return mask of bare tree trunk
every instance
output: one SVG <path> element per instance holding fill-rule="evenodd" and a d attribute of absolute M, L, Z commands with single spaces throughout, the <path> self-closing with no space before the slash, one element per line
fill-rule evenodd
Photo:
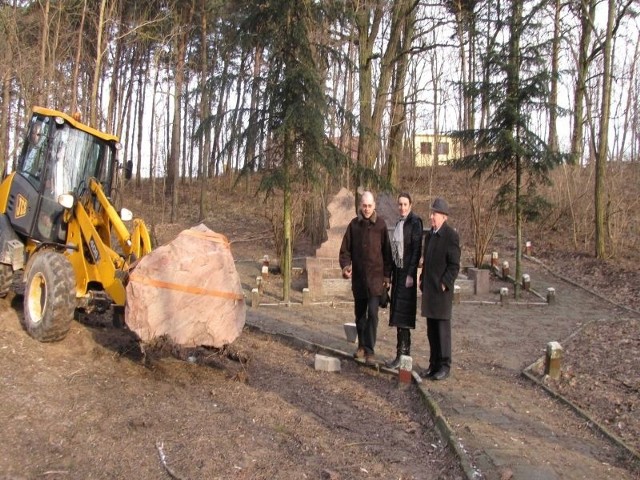
<path fill-rule="evenodd" d="M 392 185 L 397 185 L 397 169 L 403 158 L 404 146 L 406 113 L 405 88 L 411 43 L 413 37 L 415 16 L 415 9 L 409 10 L 409 3 L 405 0 L 400 14 L 403 24 L 402 39 L 398 42 L 397 53 L 397 62 L 395 66 L 392 93 L 392 107 L 388 149 L 389 153 L 387 164 L 387 180 Z"/>
<path fill-rule="evenodd" d="M 507 98 L 516 103 L 511 108 L 517 108 L 517 98 L 518 88 L 520 81 L 520 39 L 521 37 L 523 0 L 514 0 L 511 7 L 509 54 L 507 70 Z M 519 298 L 520 294 L 521 286 L 519 281 L 522 274 L 522 227 L 523 211 L 521 194 L 523 162 L 520 154 L 516 154 L 514 159 L 515 163 L 515 212 L 516 234 L 516 247 L 514 292 L 515 298 Z M 519 134 L 518 130 L 514 128 L 517 125 L 510 125 L 513 135 L 518 136 Z M 512 113 L 519 116 L 520 111 Z M 516 144 L 520 144 L 520 140 L 516 140 Z"/>
<path fill-rule="evenodd" d="M 137 81 L 138 85 L 137 92 L 138 107 L 137 120 L 138 125 L 137 130 L 137 141 L 136 184 L 137 188 L 141 187 L 142 165 L 143 128 L 145 120 L 145 114 L 144 101 L 146 97 L 146 92 L 147 84 L 144 80 L 149 72 L 151 59 L 150 52 L 147 50 L 143 52 L 140 68 L 138 70 L 138 76 Z M 153 141 L 153 110 L 151 116 L 150 141 L 149 151 L 150 159 L 149 172 L 151 181 L 153 180 L 152 173 Z"/>
<path fill-rule="evenodd" d="M 595 0 L 589 0 L 582 3 L 581 28 L 580 35 L 578 65 L 576 66 L 577 72 L 574 95 L 573 126 L 570 154 L 573 162 L 581 162 L 583 151 L 584 121 L 584 107 L 586 84 L 590 60 L 588 49 L 590 44 L 596 5 Z"/>
<path fill-rule="evenodd" d="M 611 94 L 612 72 L 611 66 L 612 62 L 612 53 L 613 31 L 615 19 L 615 0 L 608 0 L 608 18 L 603 53 L 603 75 L 600 123 L 596 161 L 595 191 L 594 195 L 595 205 L 595 253 L 597 258 L 604 258 L 606 254 L 605 205 L 605 180 L 608 149 L 608 137 Z"/>
<path fill-rule="evenodd" d="M 359 167 L 369 168 L 373 166 L 376 152 L 375 147 L 377 143 L 372 123 L 372 113 L 373 109 L 372 102 L 372 67 L 373 47 L 383 14 L 381 2 L 377 1 L 372 10 L 367 4 L 363 4 L 356 13 L 356 21 L 358 37 L 358 58 L 360 113 L 358 150 L 357 161 Z M 356 180 L 357 186 L 369 187 L 367 185 L 361 185 L 364 179 L 360 178 Z M 356 208 L 359 202 L 358 194 L 355 194 Z"/>
<path fill-rule="evenodd" d="M 170 152 L 167 167 L 167 185 L 165 191 L 169 191 L 171 195 L 171 209 L 170 220 L 173 224 L 177 219 L 178 201 L 178 181 L 181 151 L 182 104 L 183 96 L 185 73 L 185 63 L 188 34 L 186 26 L 190 25 L 193 14 L 195 0 L 192 0 L 187 15 L 179 15 L 177 21 L 180 22 L 176 25 L 175 46 L 174 62 L 175 68 L 173 110 L 174 117 L 171 124 L 172 128 L 171 135 Z"/>
<path fill-rule="evenodd" d="M 199 208 L 199 219 L 202 221 L 205 217 L 205 210 L 206 186 L 208 182 L 208 163 L 211 141 L 210 128 L 205 128 L 200 140 L 199 175 L 200 185 Z M 207 42 L 208 28 L 206 11 L 208 0 L 202 0 L 201 7 L 201 75 L 203 80 L 208 76 L 208 53 Z M 200 120 L 201 124 L 210 116 L 209 93 L 209 88 L 206 81 L 203 81 L 200 106 Z"/>
<path fill-rule="evenodd" d="M 396 54 L 402 31 L 403 19 L 402 1 L 392 3 L 391 12 L 391 24 L 388 37 L 380 63 L 378 84 L 374 87 L 373 80 L 372 63 L 375 57 L 373 52 L 380 26 L 384 13 L 385 2 L 381 0 L 376 0 L 371 7 L 367 2 L 359 6 L 356 12 L 356 21 L 358 36 L 359 59 L 358 57 L 359 75 L 360 121 L 358 151 L 358 166 L 366 168 L 374 168 L 380 152 L 380 132 L 382 128 L 382 121 L 389 99 L 393 67 L 397 59 Z M 360 178 L 357 183 L 364 188 L 370 187 L 370 182 Z M 359 196 L 355 194 L 356 206 L 359 202 Z"/>
<path fill-rule="evenodd" d="M 89 106 L 90 112 L 90 125 L 95 128 L 99 128 L 97 115 L 99 110 L 98 96 L 99 88 L 101 81 L 102 57 L 103 45 L 102 47 L 103 27 L 105 20 L 106 0 L 101 0 L 100 3 L 98 23 L 96 27 L 97 34 L 96 43 L 96 55 L 94 67 L 93 80 L 91 88 L 91 93 Z"/>
<path fill-rule="evenodd" d="M 74 113 L 79 110 L 77 98 L 77 94 L 79 81 L 79 70 L 83 49 L 82 49 L 84 33 L 84 29 L 87 7 L 87 0 L 83 0 L 83 5 L 79 29 L 78 30 L 78 34 L 76 47 L 76 51 L 71 90 L 72 88 L 71 111 Z"/>
<path fill-rule="evenodd" d="M 50 0 L 45 0 L 43 8 L 42 35 L 42 39 L 40 47 L 39 70 L 39 78 L 35 79 L 34 85 L 35 89 L 35 94 L 34 99 L 36 104 L 41 105 L 45 104 L 45 82 L 47 69 L 46 68 L 47 53 L 49 46 L 49 34 L 50 22 L 49 18 L 50 10 Z"/>
<path fill-rule="evenodd" d="M 622 127 L 622 133 L 619 145 L 619 150 L 616 157 L 622 160 L 624 155 L 628 135 L 633 136 L 634 129 L 632 123 L 631 118 L 633 114 L 634 105 L 637 105 L 637 96 L 632 93 L 636 82 L 638 61 L 640 54 L 640 32 L 636 38 L 634 55 L 629 68 L 630 74 L 628 81 L 629 88 L 624 111 L 624 121 Z M 633 150 L 633 141 L 632 139 L 631 152 L 627 154 L 627 158 L 635 158 Z"/>
<path fill-rule="evenodd" d="M 555 9 L 554 22 L 554 32 L 552 46 L 551 73 L 551 80 L 549 104 L 550 105 L 549 116 L 549 121 L 548 144 L 551 151 L 558 152 L 558 146 L 557 122 L 558 110 L 557 111 L 558 104 L 559 61 L 560 39 L 561 35 L 560 28 L 560 22 L 561 4 L 560 0 L 555 0 L 554 9 Z"/>
<path fill-rule="evenodd" d="M 289 131 L 285 137 L 283 161 L 282 165 L 284 178 L 283 185 L 283 242 L 280 265 L 283 282 L 283 301 L 285 304 L 290 302 L 291 281 L 292 253 L 292 200 L 291 169 L 293 164 L 295 147 L 293 136 Z"/>

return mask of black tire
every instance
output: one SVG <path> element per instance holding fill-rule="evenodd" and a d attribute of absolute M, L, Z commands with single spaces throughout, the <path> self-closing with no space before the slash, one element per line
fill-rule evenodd
<path fill-rule="evenodd" d="M 11 265 L 4 264 L 0 264 L 0 298 L 4 298 L 9 292 L 11 288 L 13 279 L 13 270 Z"/>
<path fill-rule="evenodd" d="M 42 342 L 51 342 L 63 339 L 69 331 L 74 314 L 76 304 L 75 297 L 75 274 L 69 261 L 60 253 L 49 251 L 43 251 L 34 258 L 29 269 L 27 276 L 24 295 L 24 312 L 23 325 L 30 336 Z"/>

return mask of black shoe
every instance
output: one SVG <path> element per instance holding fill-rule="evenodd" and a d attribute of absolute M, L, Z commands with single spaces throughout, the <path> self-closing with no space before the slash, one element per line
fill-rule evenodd
<path fill-rule="evenodd" d="M 429 378 L 431 378 L 436 372 L 436 370 L 430 367 L 430 368 L 423 370 L 419 372 L 419 376 L 424 379 Z"/>
<path fill-rule="evenodd" d="M 429 377 L 431 380 L 438 381 L 446 379 L 449 375 L 449 370 L 445 369 L 441 369 L 439 370 Z"/>

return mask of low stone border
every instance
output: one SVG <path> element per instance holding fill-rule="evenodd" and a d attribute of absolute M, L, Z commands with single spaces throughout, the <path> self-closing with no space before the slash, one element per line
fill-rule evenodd
<path fill-rule="evenodd" d="M 423 400 L 433 419 L 440 436 L 445 440 L 448 446 L 458 458 L 461 467 L 467 479 L 470 480 L 479 479 L 483 477 L 481 472 L 474 466 L 469 456 L 463 446 L 457 439 L 455 433 L 448 423 L 439 406 L 427 388 L 423 384 L 423 380 L 413 371 L 412 375 Z"/>
<path fill-rule="evenodd" d="M 616 307 L 627 310 L 628 311 L 640 315 L 640 311 L 634 309 L 620 304 L 601 294 L 586 287 L 585 286 L 565 277 L 554 271 L 543 262 L 537 258 L 531 256 L 523 255 L 523 259 L 524 258 L 533 262 L 541 266 L 551 274 L 558 278 L 595 296 L 611 304 Z"/>
<path fill-rule="evenodd" d="M 483 477 L 481 472 L 474 467 L 462 444 L 457 439 L 454 432 L 449 425 L 442 413 L 440 407 L 423 384 L 421 378 L 414 370 L 412 373 L 413 381 L 416 385 L 427 408 L 434 421 L 438 433 L 457 458 L 467 480 L 476 480 Z M 380 371 L 386 374 L 397 374 L 395 370 L 389 369 L 382 364 L 370 365 L 354 360 L 352 354 L 336 349 L 311 342 L 292 335 L 269 331 L 265 330 L 258 326 L 246 323 L 245 326 L 252 331 L 270 335 L 291 346 L 315 352 L 321 352 L 352 360 L 360 365 Z"/>
<path fill-rule="evenodd" d="M 562 395 L 546 385 L 535 375 L 531 371 L 539 362 L 544 361 L 544 357 L 525 368 L 522 372 L 522 376 L 541 388 L 553 398 L 567 406 L 578 415 L 586 420 L 588 425 L 597 431 L 618 447 L 629 455 L 629 459 L 633 467 L 640 469 L 640 453 L 627 444 L 620 438 L 595 419 L 587 412 Z"/>

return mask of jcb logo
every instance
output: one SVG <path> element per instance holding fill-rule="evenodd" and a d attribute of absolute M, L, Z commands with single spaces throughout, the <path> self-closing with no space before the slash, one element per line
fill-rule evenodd
<path fill-rule="evenodd" d="M 27 199 L 23 196 L 19 194 L 17 197 L 17 199 L 15 211 L 15 218 L 17 219 L 23 217 L 27 214 L 28 204 L 28 203 Z"/>

